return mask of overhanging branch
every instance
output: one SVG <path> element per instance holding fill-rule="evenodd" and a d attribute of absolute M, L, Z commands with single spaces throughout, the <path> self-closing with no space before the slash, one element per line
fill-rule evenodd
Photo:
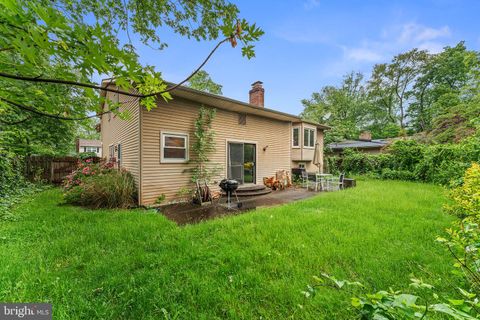
<path fill-rule="evenodd" d="M 51 118 L 60 120 L 75 121 L 80 121 L 85 120 L 103 115 L 111 112 L 121 107 L 122 106 L 117 106 L 116 108 L 100 113 L 95 114 L 95 115 L 80 117 L 67 117 L 59 115 L 56 115 L 41 111 L 33 107 L 22 104 L 2 97 L 0 97 L 0 101 L 1 101 L 17 108 L 37 115 Z"/>
<path fill-rule="evenodd" d="M 17 125 L 25 122 L 31 119 L 32 117 L 33 116 L 28 116 L 25 118 L 20 120 L 14 121 L 5 121 L 7 120 L 0 119 L 0 123 L 6 125 Z"/>
<path fill-rule="evenodd" d="M 38 76 L 34 77 L 18 75 L 0 72 L 0 77 L 23 81 L 42 83 L 49 83 L 76 86 L 111 92 L 134 97 L 140 98 L 144 98 L 154 96 L 165 93 L 170 92 L 182 85 L 193 77 L 197 73 L 201 70 L 201 69 L 208 61 L 219 47 L 224 43 L 230 40 L 232 38 L 225 38 L 217 44 L 199 66 L 186 78 L 177 84 L 170 87 L 164 90 L 144 95 L 144 94 L 130 92 L 118 89 L 110 88 L 108 86 L 100 86 L 95 84 L 78 82 L 79 81 L 65 80 L 61 79 L 45 78 Z"/>

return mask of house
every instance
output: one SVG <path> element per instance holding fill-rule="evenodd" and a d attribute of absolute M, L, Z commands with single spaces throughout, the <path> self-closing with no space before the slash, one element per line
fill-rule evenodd
<path fill-rule="evenodd" d="M 82 139 L 78 138 L 76 141 L 76 152 L 78 153 L 91 152 L 95 153 L 97 157 L 102 157 L 102 141 L 98 140 L 94 140 Z"/>
<path fill-rule="evenodd" d="M 164 195 L 167 201 L 174 200 L 182 189 L 191 185 L 191 170 L 193 166 L 188 160 L 194 156 L 190 150 L 194 139 L 194 123 L 197 118 L 201 106 L 216 108 L 216 115 L 211 126 L 215 133 L 215 150 L 210 158 L 211 162 L 221 167 L 217 182 L 226 177 L 238 180 L 242 184 L 263 184 L 263 177 L 272 176 L 279 170 L 289 170 L 301 166 L 310 171 L 317 171 L 317 167 L 312 163 L 315 145 L 318 141 L 323 162 L 323 142 L 324 130 L 329 128 L 312 122 L 303 121 L 300 117 L 270 109 L 264 107 L 264 89 L 261 82 L 257 81 L 252 86 L 247 103 L 181 86 L 171 93 L 174 99 L 167 103 L 162 99 L 158 99 L 158 107 L 149 111 L 140 107 L 137 99 L 116 93 L 107 92 L 109 100 L 123 103 L 122 110 L 129 110 L 130 120 L 123 120 L 110 112 L 101 116 L 101 137 L 103 145 L 109 150 L 105 155 L 108 159 L 114 158 L 134 176 L 138 189 L 139 204 L 144 205 L 153 204 L 158 197 Z"/>
<path fill-rule="evenodd" d="M 372 139 L 371 132 L 365 131 L 360 134 L 359 139 L 355 140 L 345 140 L 338 142 L 329 144 L 328 147 L 334 154 L 340 154 L 346 149 L 352 149 L 360 152 L 367 153 L 380 153 L 384 147 L 386 147 L 390 142 L 386 139 Z"/>

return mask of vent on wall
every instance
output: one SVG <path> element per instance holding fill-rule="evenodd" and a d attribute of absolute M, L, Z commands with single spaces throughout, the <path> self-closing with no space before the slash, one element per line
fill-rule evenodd
<path fill-rule="evenodd" d="M 243 113 L 240 113 L 238 116 L 238 124 L 241 125 L 246 125 L 247 119 L 247 115 Z"/>

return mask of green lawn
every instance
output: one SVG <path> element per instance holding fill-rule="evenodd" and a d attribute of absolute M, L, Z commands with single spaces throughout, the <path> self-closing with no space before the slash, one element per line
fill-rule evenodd
<path fill-rule="evenodd" d="M 451 258 L 434 240 L 452 220 L 442 212 L 443 190 L 437 186 L 404 182 L 366 180 L 358 182 L 358 188 L 332 193 L 320 194 L 313 199 L 180 228 L 156 213 L 141 211 L 94 211 L 63 205 L 60 190 L 48 190 L 16 208 L 17 221 L 0 222 L 0 301 L 48 301 L 54 304 L 54 319 L 176 319 L 322 319 L 350 319 L 349 293 L 323 288 L 314 299 L 305 301 L 301 293 L 314 275 L 324 272 L 345 278 L 361 281 L 373 290 L 406 287 L 412 274 L 445 289 L 451 267 Z"/>

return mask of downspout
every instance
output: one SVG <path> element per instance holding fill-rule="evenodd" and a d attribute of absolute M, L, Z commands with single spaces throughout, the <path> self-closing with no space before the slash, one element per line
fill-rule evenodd
<path fill-rule="evenodd" d="M 301 153 L 301 161 L 304 161 L 304 128 L 304 123 L 302 122 L 300 127 L 301 133 L 300 131 L 299 137 L 301 137 L 300 141 L 299 141 Z"/>
<path fill-rule="evenodd" d="M 142 192 L 142 184 L 143 186 L 142 177 L 143 175 L 142 166 L 142 116 L 143 113 L 141 105 L 139 100 L 138 104 L 139 110 L 138 124 L 139 140 L 139 175 L 138 196 L 138 203 L 139 205 L 143 205 Z"/>

